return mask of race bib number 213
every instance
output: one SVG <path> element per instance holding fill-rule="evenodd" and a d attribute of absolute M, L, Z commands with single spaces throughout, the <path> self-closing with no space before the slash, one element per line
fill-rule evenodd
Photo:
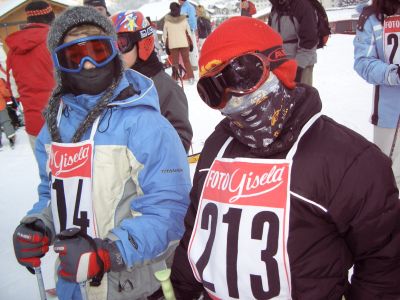
<path fill-rule="evenodd" d="M 290 299 L 290 271 L 286 245 L 287 241 L 289 210 L 289 179 L 291 163 L 285 160 L 239 159 L 228 159 L 222 158 L 214 161 L 205 181 L 196 219 L 188 250 L 189 260 L 197 280 L 202 282 L 210 296 L 215 299 L 269 299 L 273 298 Z"/>

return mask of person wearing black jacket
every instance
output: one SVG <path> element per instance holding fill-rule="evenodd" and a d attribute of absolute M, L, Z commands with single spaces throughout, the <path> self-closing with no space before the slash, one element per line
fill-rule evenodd
<path fill-rule="evenodd" d="M 207 37 L 211 32 L 212 31 L 210 18 L 207 15 L 204 6 L 200 5 L 199 4 L 196 8 L 197 22 L 198 33 L 199 43 L 199 50 L 201 50 L 202 44 L 203 46 L 205 40 Z"/>
<path fill-rule="evenodd" d="M 310 85 L 313 83 L 313 69 L 314 65 L 317 61 L 317 51 L 318 40 L 317 19 L 315 10 L 308 0 L 270 0 L 272 7 L 268 20 L 268 24 L 283 37 L 283 47 L 289 57 L 295 59 L 298 65 L 296 77 L 296 81 Z"/>
<path fill-rule="evenodd" d="M 154 37 L 156 33 L 154 32 L 150 22 L 138 11 L 129 10 L 118 12 L 112 16 L 111 20 L 118 34 L 118 46 L 125 64 L 127 67 L 139 72 L 153 80 L 159 97 L 161 113 L 172 125 L 176 130 L 187 153 L 191 145 L 193 133 L 189 118 L 187 98 L 182 88 L 165 72 L 161 63 L 158 59 L 155 50 Z M 136 26 L 129 25 L 134 18 Z"/>
<path fill-rule="evenodd" d="M 185 219 L 186 230 L 175 253 L 171 277 L 177 299 L 193 299 L 204 293 L 206 299 L 339 299 L 400 299 L 400 201 L 389 159 L 372 143 L 348 128 L 321 114 L 322 104 L 317 90 L 313 87 L 294 82 L 297 64 L 284 53 L 281 36 L 262 21 L 246 17 L 233 17 L 223 23 L 207 38 L 201 53 L 199 63 L 201 73 L 197 86 L 200 97 L 209 106 L 220 111 L 225 117 L 206 141 L 197 166 L 190 195 L 191 201 Z M 349 271 L 353 266 L 355 271 L 349 280 Z"/>

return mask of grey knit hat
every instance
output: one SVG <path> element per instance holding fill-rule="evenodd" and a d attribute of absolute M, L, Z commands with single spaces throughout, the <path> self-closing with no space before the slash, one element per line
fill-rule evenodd
<path fill-rule="evenodd" d="M 48 34 L 48 47 L 51 53 L 56 47 L 63 43 L 63 40 L 67 33 L 73 28 L 83 24 L 93 25 L 99 27 L 104 31 L 106 35 L 112 37 L 117 38 L 115 30 L 112 23 L 110 22 L 108 18 L 102 15 L 92 7 L 86 6 L 75 6 L 67 9 L 55 19 Z"/>

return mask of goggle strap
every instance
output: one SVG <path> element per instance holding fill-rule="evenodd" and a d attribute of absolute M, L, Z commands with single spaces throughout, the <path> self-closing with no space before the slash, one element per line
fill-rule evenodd
<path fill-rule="evenodd" d="M 282 46 L 279 45 L 260 52 L 258 52 L 264 55 L 268 58 L 270 65 L 270 69 L 271 71 L 278 67 L 289 60 Z"/>

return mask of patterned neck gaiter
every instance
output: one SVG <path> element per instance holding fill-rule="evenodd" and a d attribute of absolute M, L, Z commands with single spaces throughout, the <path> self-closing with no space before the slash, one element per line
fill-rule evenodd
<path fill-rule="evenodd" d="M 242 143 L 252 148 L 261 148 L 266 147 L 272 143 L 280 134 L 286 121 L 290 115 L 295 103 L 295 97 L 291 97 L 293 90 L 286 89 L 272 72 L 267 81 L 256 91 L 250 94 L 240 97 L 233 97 L 221 111 L 230 121 L 230 126 L 236 138 Z"/>

